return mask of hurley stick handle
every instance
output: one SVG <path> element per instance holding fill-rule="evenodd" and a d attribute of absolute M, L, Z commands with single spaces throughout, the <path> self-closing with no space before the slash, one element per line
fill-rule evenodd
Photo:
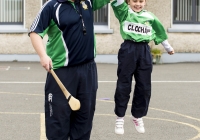
<path fill-rule="evenodd" d="M 50 69 L 50 71 L 57 83 L 61 89 L 62 91 L 65 95 L 67 99 L 69 98 L 71 94 L 70 94 L 62 83 L 53 70 L 54 69 Z"/>

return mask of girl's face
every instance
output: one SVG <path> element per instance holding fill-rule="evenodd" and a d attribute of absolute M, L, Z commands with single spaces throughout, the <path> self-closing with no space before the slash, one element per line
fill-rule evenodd
<path fill-rule="evenodd" d="M 128 0 L 128 3 L 133 11 L 138 12 L 139 12 L 144 9 L 145 3 L 146 5 L 146 0 Z"/>

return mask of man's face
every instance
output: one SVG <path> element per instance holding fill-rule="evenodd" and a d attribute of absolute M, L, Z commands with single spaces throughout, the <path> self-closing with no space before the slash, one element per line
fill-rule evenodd
<path fill-rule="evenodd" d="M 140 12 L 144 7 L 146 3 L 146 0 L 129 0 L 128 4 L 129 4 L 132 10 L 136 12 Z"/>

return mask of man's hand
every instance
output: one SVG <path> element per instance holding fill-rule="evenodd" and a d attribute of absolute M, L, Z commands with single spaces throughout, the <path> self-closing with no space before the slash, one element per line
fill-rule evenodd
<path fill-rule="evenodd" d="M 41 64 L 46 70 L 47 71 L 49 72 L 50 70 L 50 68 L 54 67 L 52 66 L 52 62 L 51 58 L 47 55 L 44 56 L 40 57 L 40 62 Z"/>

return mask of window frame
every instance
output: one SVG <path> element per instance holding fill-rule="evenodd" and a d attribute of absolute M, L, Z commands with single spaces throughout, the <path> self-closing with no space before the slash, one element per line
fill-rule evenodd
<path fill-rule="evenodd" d="M 96 22 L 95 19 L 100 20 L 102 20 L 102 17 L 99 18 L 95 17 L 97 11 L 101 10 L 102 9 L 99 9 L 93 12 L 94 25 L 107 25 L 108 23 L 108 14 L 107 17 L 106 21 L 107 20 L 106 22 Z M 104 11 L 102 11 L 103 13 L 100 14 L 106 14 L 104 13 L 107 12 L 108 12 L 109 7 L 107 6 L 109 5 L 106 5 L 106 10 L 105 12 Z"/>
<path fill-rule="evenodd" d="M 173 13 L 172 11 L 173 16 L 173 24 L 196 24 L 200 23 L 200 21 L 196 21 L 196 15 L 197 17 L 196 12 L 196 8 L 197 8 L 195 4 L 196 2 L 196 0 L 191 0 L 192 2 L 192 20 L 188 21 L 176 21 L 174 20 L 175 18 L 175 11 L 177 7 L 175 5 L 177 1 L 178 0 L 173 0 L 173 4 L 172 2 L 173 6 Z"/>
<path fill-rule="evenodd" d="M 110 2 L 108 5 L 108 10 L 107 8 L 108 14 L 107 18 L 108 16 L 107 22 L 108 20 L 107 24 L 94 24 L 94 33 L 98 33 L 96 34 L 100 33 L 101 34 L 105 34 L 103 33 L 108 34 L 113 33 L 113 29 L 110 29 Z M 41 0 L 41 7 L 43 5 L 45 1 L 48 1 L 46 0 Z"/>
<path fill-rule="evenodd" d="M 23 14 L 22 12 L 22 22 L 6 22 L 0 23 L 0 34 L 3 33 L 27 33 L 28 31 L 29 30 L 25 28 L 25 2 L 26 4 L 25 0 L 22 0 L 23 5 L 22 10 Z"/>
<path fill-rule="evenodd" d="M 22 6 L 23 4 L 22 10 L 23 14 L 22 12 L 22 22 L 0 22 L 0 25 L 23 25 L 24 23 L 24 19 L 23 21 L 24 17 L 24 11 L 23 13 L 24 9 L 24 0 L 22 0 Z"/>
<path fill-rule="evenodd" d="M 184 22 L 186 21 L 178 21 L 174 22 L 174 0 L 171 0 L 171 27 L 166 30 L 169 32 L 177 32 L 182 33 L 186 32 L 189 33 L 187 32 L 192 33 L 199 33 L 200 31 L 200 22 L 196 21 L 198 22 L 191 21 L 187 22 L 189 21 Z M 196 11 L 194 15 L 193 14 L 193 19 L 195 19 L 196 13 Z M 195 7 L 195 2 L 193 2 L 193 6 Z M 195 0 L 191 0 L 193 1 Z"/>
<path fill-rule="evenodd" d="M 108 16 L 106 17 L 108 17 L 107 22 L 108 20 L 107 25 L 99 24 L 94 24 L 94 33 L 105 34 L 103 33 L 108 34 L 112 34 L 113 33 L 113 29 L 110 28 L 110 2 L 108 5 L 108 11 L 107 9 L 108 13 L 107 12 Z"/>

